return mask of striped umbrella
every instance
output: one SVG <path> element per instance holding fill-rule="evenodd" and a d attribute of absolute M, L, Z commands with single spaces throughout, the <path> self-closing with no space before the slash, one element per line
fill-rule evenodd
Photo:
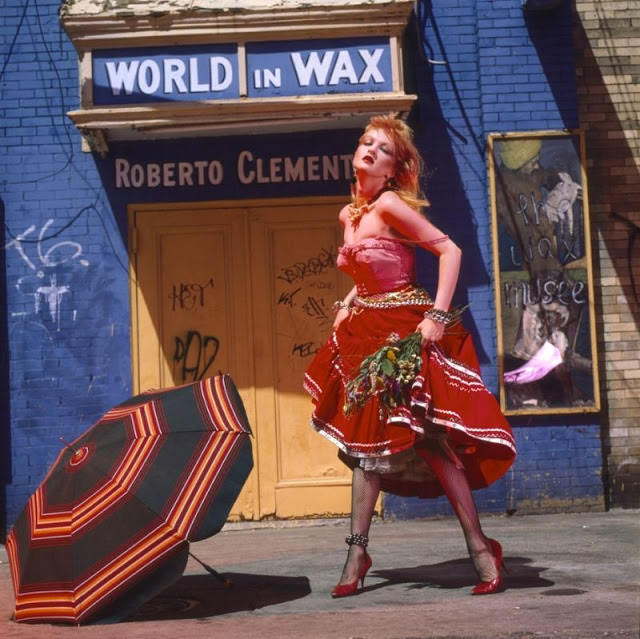
<path fill-rule="evenodd" d="M 6 543 L 16 599 L 15 620 L 22 622 L 82 623 L 94 618 L 118 620 L 181 576 L 187 561 L 189 542 L 207 538 L 221 529 L 253 465 L 249 426 L 242 402 L 230 377 L 223 375 L 180 387 L 151 391 L 132 398 L 111 410 L 84 434 L 63 449 L 42 484 L 31 497 L 10 532 Z"/>

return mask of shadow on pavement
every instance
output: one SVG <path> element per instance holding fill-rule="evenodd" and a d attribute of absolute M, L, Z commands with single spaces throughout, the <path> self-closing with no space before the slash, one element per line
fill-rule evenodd
<path fill-rule="evenodd" d="M 185 576 L 160 594 L 144 604 L 133 614 L 126 619 L 127 622 L 136 622 L 158 620 L 204 618 L 233 612 L 253 610 L 305 597 L 312 591 L 307 577 L 288 577 L 235 573 L 222 573 L 223 577 L 232 583 L 231 587 L 226 586 L 212 575 L 195 575 Z"/>
<path fill-rule="evenodd" d="M 393 584 L 407 584 L 410 589 L 429 588 L 461 588 L 475 585 L 478 581 L 471 562 L 468 558 L 443 562 L 435 564 L 384 570 L 372 570 L 371 575 L 375 577 L 386 579 L 387 581 L 364 587 L 363 591 L 372 591 Z M 548 569 L 544 567 L 531 565 L 532 560 L 525 557 L 509 557 L 504 559 L 509 573 L 504 574 L 504 582 L 507 589 L 536 588 L 546 588 L 554 585 L 553 581 L 541 577 L 541 573 Z"/>

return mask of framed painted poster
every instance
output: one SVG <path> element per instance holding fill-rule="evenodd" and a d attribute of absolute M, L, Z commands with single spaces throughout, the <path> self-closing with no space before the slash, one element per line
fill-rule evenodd
<path fill-rule="evenodd" d="M 491 134 L 488 140 L 490 196 L 491 204 L 501 406 L 506 415 L 540 413 L 547 414 L 597 412 L 600 406 L 595 329 L 593 284 L 583 131 L 544 131 L 539 132 Z"/>

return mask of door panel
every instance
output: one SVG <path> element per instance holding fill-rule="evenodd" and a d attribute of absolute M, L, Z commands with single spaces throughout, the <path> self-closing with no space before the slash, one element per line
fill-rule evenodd
<path fill-rule="evenodd" d="M 228 372 L 234 380 L 244 401 L 251 425 L 255 420 L 252 410 L 254 404 L 250 340 L 250 325 L 246 308 L 247 292 L 247 271 L 244 256 L 247 245 L 246 219 L 232 211 L 219 210 L 213 215 L 191 210 L 169 211 L 146 210 L 135 212 L 136 243 L 135 268 L 136 286 L 132 296 L 133 308 L 133 348 L 134 378 L 137 391 L 186 383 L 214 375 L 219 371 Z M 252 474 L 232 512 L 234 517 L 254 518 L 257 514 L 257 479 Z"/>
<path fill-rule="evenodd" d="M 344 296 L 350 284 L 334 265 L 341 234 L 337 222 L 338 203 L 289 205 L 242 206 L 240 202 L 226 208 L 211 202 L 186 208 L 141 207 L 131 212 L 131 221 L 136 230 L 137 249 L 132 261 L 135 276 L 132 288 L 132 337 L 135 390 L 185 383 L 224 371 L 231 374 L 242 396 L 254 433 L 255 467 L 232 513 L 234 518 L 292 517 L 349 513 L 350 506 L 350 472 L 338 461 L 336 447 L 314 432 L 310 425 L 311 401 L 302 388 L 304 372 L 316 351 L 329 334 L 334 314 L 331 308 L 333 301 Z"/>
<path fill-rule="evenodd" d="M 314 432 L 310 425 L 311 401 L 301 390 L 304 373 L 318 347 L 327 339 L 333 321 L 332 302 L 346 294 L 347 280 L 335 267 L 336 252 L 340 237 L 335 206 L 316 206 L 251 209 L 250 216 L 255 294 L 258 321 L 255 327 L 256 343 L 256 382 L 260 389 L 258 411 L 274 423 L 271 445 L 276 453 L 269 484 L 261 487 L 268 493 L 264 498 L 274 500 L 276 516 L 285 517 L 348 513 L 350 508 L 350 474 L 337 457 L 336 447 Z"/>

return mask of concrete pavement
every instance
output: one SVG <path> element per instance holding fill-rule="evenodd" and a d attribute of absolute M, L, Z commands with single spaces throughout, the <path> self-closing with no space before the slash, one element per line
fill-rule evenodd
<path fill-rule="evenodd" d="M 192 545 L 191 550 L 200 559 L 227 575 L 235 585 L 227 589 L 192 559 L 180 581 L 137 611 L 126 623 L 79 627 L 17 624 L 10 620 L 14 600 L 5 547 L 0 547 L 0 638 L 79 637 L 102 639 L 238 637 L 287 639 L 291 638 L 468 639 L 638 639 L 640 623 L 640 511 L 616 510 L 605 513 L 562 514 L 483 517 L 484 532 L 502 542 L 508 570 L 505 593 L 474 598 L 468 594 L 476 580 L 456 519 L 376 521 L 371 532 L 370 552 L 374 562 L 363 593 L 335 601 L 328 596 L 340 573 L 345 553 L 344 537 L 348 530 L 347 520 L 315 520 L 230 524 L 215 537 Z"/>

